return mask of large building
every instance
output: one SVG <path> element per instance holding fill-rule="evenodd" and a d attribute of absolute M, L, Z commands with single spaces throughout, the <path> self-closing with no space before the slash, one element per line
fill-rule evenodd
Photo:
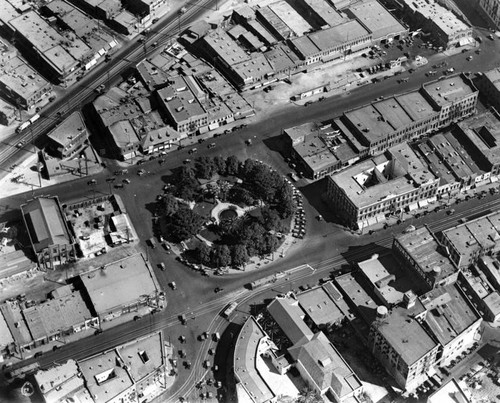
<path fill-rule="evenodd" d="M 66 218 L 62 211 L 57 197 L 40 197 L 23 204 L 21 207 L 24 222 L 27 229 L 32 247 L 38 262 L 42 269 L 55 269 L 58 265 L 70 262 L 76 259 L 75 242 L 68 228 Z"/>
<path fill-rule="evenodd" d="M 150 265 L 141 254 L 136 254 L 106 265 L 80 276 L 84 288 L 91 302 L 94 313 L 104 322 L 110 321 L 125 314 L 138 312 L 142 308 L 154 309 L 164 307 L 166 303 L 162 292 Z"/>
<path fill-rule="evenodd" d="M 466 268 L 472 264 L 476 263 L 479 257 L 486 255 L 496 256 L 500 251 L 500 212 L 497 211 L 490 214 L 442 231 L 441 238 L 441 242 L 446 249 L 449 256 L 456 266 L 460 268 Z"/>
<path fill-rule="evenodd" d="M 482 74 L 477 81 L 477 86 L 480 91 L 481 96 L 486 102 L 490 104 L 500 113 L 500 68 L 497 67 Z"/>
<path fill-rule="evenodd" d="M 47 134 L 49 141 L 49 147 L 58 158 L 69 158 L 86 145 L 88 138 L 88 132 L 82 116 L 80 112 L 74 112 L 69 116 L 63 122 Z"/>
<path fill-rule="evenodd" d="M 479 0 L 479 4 L 480 6 L 486 13 L 491 19 L 498 29 L 500 29 L 500 0 Z"/>
<path fill-rule="evenodd" d="M 404 13 L 409 20 L 412 27 L 418 28 L 431 33 L 429 40 L 439 47 L 447 49 L 465 45 L 473 42 L 473 34 L 472 27 L 460 19 L 451 11 L 440 5 L 438 1 L 428 0 L 404 0 L 400 2 L 392 0 L 395 6 L 403 8 Z"/>
<path fill-rule="evenodd" d="M 386 215 L 398 214 L 405 209 L 412 209 L 419 204 L 427 204 L 428 200 L 435 197 L 440 180 L 432 174 L 408 145 L 404 143 L 389 149 L 385 154 L 365 161 L 328 177 L 327 188 L 327 198 L 345 223 L 356 228 L 362 228 L 378 222 L 385 222 Z"/>
<path fill-rule="evenodd" d="M 397 259 L 408 269 L 417 274 L 425 283 L 429 290 L 438 287 L 454 283 L 458 275 L 458 271 L 455 266 L 447 255 L 447 251 L 437 240 L 434 235 L 426 226 L 420 227 L 413 231 L 398 236 L 394 238 L 392 250 Z"/>

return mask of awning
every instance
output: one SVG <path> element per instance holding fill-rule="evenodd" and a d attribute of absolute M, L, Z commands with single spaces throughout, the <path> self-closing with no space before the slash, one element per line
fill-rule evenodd
<path fill-rule="evenodd" d="M 428 198 L 427 201 L 429 203 L 433 203 L 437 202 L 437 197 L 435 196 Z"/>
<path fill-rule="evenodd" d="M 423 201 L 419 201 L 418 204 L 420 208 L 424 208 L 428 206 L 428 201 L 426 200 L 421 200 Z"/>
<path fill-rule="evenodd" d="M 234 122 L 235 120 L 233 116 L 231 116 L 226 119 L 226 123 L 229 123 L 227 124 Z"/>
<path fill-rule="evenodd" d="M 408 204 L 407 209 L 408 211 L 412 211 L 418 208 L 418 203 L 414 203 L 409 205 Z"/>
<path fill-rule="evenodd" d="M 467 38 L 461 38 L 459 41 L 459 45 L 460 47 L 463 46 L 474 43 L 475 41 L 474 39 L 470 37 L 465 37 Z"/>
<path fill-rule="evenodd" d="M 208 126 L 209 130 L 213 130 L 219 127 L 220 126 L 218 122 L 214 122 L 216 123 L 213 123 Z"/>

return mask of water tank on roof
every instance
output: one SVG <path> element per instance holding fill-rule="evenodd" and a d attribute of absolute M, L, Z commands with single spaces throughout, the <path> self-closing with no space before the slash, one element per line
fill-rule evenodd
<path fill-rule="evenodd" d="M 377 317 L 379 318 L 383 318 L 387 317 L 388 313 L 388 311 L 387 307 L 383 306 L 378 306 L 377 309 Z"/>
<path fill-rule="evenodd" d="M 441 271 L 441 267 L 439 266 L 435 266 L 433 269 L 433 273 L 435 277 L 436 275 L 436 277 L 440 275 Z"/>

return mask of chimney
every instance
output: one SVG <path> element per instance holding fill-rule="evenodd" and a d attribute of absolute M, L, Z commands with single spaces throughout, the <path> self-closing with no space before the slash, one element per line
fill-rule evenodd
<path fill-rule="evenodd" d="M 411 290 L 408 291 L 403 294 L 403 305 L 406 309 L 410 309 L 411 308 L 415 305 L 417 297 L 415 293 Z"/>

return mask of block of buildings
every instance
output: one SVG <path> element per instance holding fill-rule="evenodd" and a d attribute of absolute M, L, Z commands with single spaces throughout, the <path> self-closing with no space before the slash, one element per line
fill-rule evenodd
<path fill-rule="evenodd" d="M 69 116 L 60 124 L 47 134 L 49 141 L 49 147 L 55 155 L 60 158 L 68 158 L 72 156 L 86 145 L 88 140 L 88 131 L 82 116 L 80 112 L 74 112 Z"/>
<path fill-rule="evenodd" d="M 140 145 L 140 149 L 143 154 L 148 154 L 164 150 L 175 150 L 181 143 L 183 139 L 187 137 L 187 134 L 182 134 L 178 132 L 170 126 L 164 126 L 164 127 L 153 130 L 147 133 L 142 139 Z"/>
<path fill-rule="evenodd" d="M 295 6 L 299 9 L 306 19 L 311 22 L 312 25 L 316 27 L 335 26 L 345 22 L 346 18 L 333 7 L 330 3 L 325 0 L 301 0 L 296 2 Z"/>
<path fill-rule="evenodd" d="M 491 19 L 498 29 L 500 29 L 500 0 L 479 0 L 479 5 Z"/>
<path fill-rule="evenodd" d="M 179 76 L 171 78 L 167 87 L 162 88 L 157 91 L 157 98 L 161 109 L 166 115 L 173 128 L 178 132 L 192 134 L 208 125 L 208 117 L 207 112 L 201 104 L 197 96 L 202 94 L 202 90 L 198 88 L 193 88 L 194 81 L 187 81 L 189 78 Z"/>
<path fill-rule="evenodd" d="M 34 70 L 20 58 L 11 53 L 0 57 L 1 62 L 0 75 L 0 91 L 2 98 L 19 108 L 28 110 L 41 104 L 49 97 L 52 92 L 52 85 Z"/>
<path fill-rule="evenodd" d="M 21 205 L 21 209 L 24 223 L 27 229 L 32 247 L 40 266 L 45 269 L 52 269 L 61 264 L 67 263 L 76 259 L 76 252 L 74 246 L 74 240 L 68 229 L 66 219 L 62 211 L 57 197 L 40 197 L 29 201 L 25 204 Z"/>
<path fill-rule="evenodd" d="M 352 19 L 356 19 L 371 32 L 373 41 L 377 43 L 388 43 L 405 37 L 408 33 L 408 29 L 404 26 L 377 0 L 371 0 L 360 3 L 353 4 L 345 10 L 346 14 Z"/>
<path fill-rule="evenodd" d="M 437 46 L 447 49 L 468 44 L 473 42 L 473 37 L 472 27 L 460 19 L 451 11 L 447 9 L 436 1 L 418 0 L 404 0 L 400 2 L 391 1 L 395 6 L 403 8 L 404 15 L 408 18 L 411 26 L 421 28 L 423 31 L 432 33 L 429 39 Z"/>
<path fill-rule="evenodd" d="M 458 275 L 458 271 L 452 261 L 447 255 L 445 248 L 438 241 L 430 230 L 426 226 L 418 228 L 414 231 L 402 234 L 394 238 L 392 250 L 396 258 L 407 268 L 418 275 L 425 283 L 429 290 L 438 287 L 454 283 Z"/>
<path fill-rule="evenodd" d="M 118 14 L 122 8 L 122 4 L 120 0 L 70 0 L 71 3 L 75 5 L 79 8 L 87 13 L 100 19 L 107 20 L 111 20 L 114 16 Z"/>
<path fill-rule="evenodd" d="M 461 290 L 456 284 L 452 284 L 432 290 L 420 297 L 420 300 L 427 311 L 423 322 L 427 327 L 430 333 L 440 345 L 439 353 L 437 359 L 437 364 L 442 367 L 449 365 L 451 361 L 455 359 L 481 339 L 480 326 L 482 319 L 478 312 Z"/>
<path fill-rule="evenodd" d="M 287 297 L 288 298 L 276 298 L 268 305 L 267 309 L 271 315 L 288 337 L 292 344 L 296 343 L 304 337 L 310 338 L 314 334 L 304 321 L 305 313 L 299 305 L 299 301 L 295 299 Z"/>
<path fill-rule="evenodd" d="M 297 163 L 305 176 L 314 179 L 319 179 L 325 176 L 355 163 L 364 152 L 364 147 L 359 143 L 355 137 L 347 137 L 341 132 L 330 125 L 320 125 L 310 122 L 301 125 L 283 129 L 283 133 L 286 138 L 292 157 Z"/>
<path fill-rule="evenodd" d="M 51 403 L 67 401 L 74 401 L 89 402 L 93 401 L 88 390 L 85 387 L 81 374 L 75 361 L 71 359 L 66 362 L 50 368 L 42 370 L 38 370 L 34 375 L 35 383 L 43 398 L 46 403 Z"/>
<path fill-rule="evenodd" d="M 94 313 L 103 321 L 110 321 L 126 313 L 135 312 L 144 307 L 153 309 L 165 306 L 164 297 L 151 267 L 141 254 L 136 254 L 114 262 L 80 276 L 83 286 L 92 306 Z"/>
<path fill-rule="evenodd" d="M 457 282 L 468 298 L 486 321 L 493 322 L 500 320 L 500 294 L 489 281 L 486 275 L 479 269 L 475 275 L 470 271 L 464 271 L 460 272 Z"/>
<path fill-rule="evenodd" d="M 480 92 L 482 97 L 495 108 L 498 113 L 500 113 L 500 68 L 495 68 L 482 74 L 477 81 L 477 86 Z"/>
<path fill-rule="evenodd" d="M 491 176 L 496 177 L 500 174 L 500 115 L 497 111 L 493 109 L 460 122 L 454 129 L 453 133 L 460 142 L 469 152 L 482 170 L 491 174 Z M 500 98 L 500 92 L 496 95 Z M 499 76 L 499 84 L 500 82 L 500 74 Z"/>
<path fill-rule="evenodd" d="M 487 255 L 496 256 L 500 251 L 500 212 L 497 211 L 484 216 L 442 231 L 441 238 L 442 245 L 446 248 L 450 258 L 458 268 L 466 268 L 472 264 L 475 264 L 480 256 Z"/>
<path fill-rule="evenodd" d="M 25 55 L 47 76 L 52 77 L 54 81 L 64 85 L 75 78 L 77 74 L 81 71 L 81 64 L 93 54 L 92 49 L 73 33 L 68 38 L 63 35 L 38 14 L 34 11 L 30 11 L 8 22 L 14 27 L 16 33 L 17 43 Z"/>
<path fill-rule="evenodd" d="M 372 323 L 376 316 L 378 307 L 377 303 L 371 298 L 360 284 L 351 273 L 347 273 L 340 276 L 335 277 L 335 282 L 347 302 L 354 312 L 368 325 Z"/>
<path fill-rule="evenodd" d="M 409 391 L 414 390 L 429 378 L 429 374 L 437 359 L 439 345 L 426 331 L 417 319 L 419 315 L 425 315 L 425 309 L 419 301 L 416 299 L 412 301 L 407 301 L 407 305 L 394 308 L 389 313 L 385 307 L 380 307 L 376 320 L 372 323 L 369 336 L 372 354 L 380 361 L 402 389 Z"/>
<path fill-rule="evenodd" d="M 386 215 L 397 214 L 405 209 L 413 209 L 419 205 L 426 205 L 430 199 L 435 197 L 439 183 L 439 179 L 429 172 L 422 160 L 417 156 L 406 142 L 389 149 L 385 154 L 360 163 L 327 177 L 327 198 L 345 223 L 356 228 L 362 228 L 378 222 L 385 222 Z"/>

